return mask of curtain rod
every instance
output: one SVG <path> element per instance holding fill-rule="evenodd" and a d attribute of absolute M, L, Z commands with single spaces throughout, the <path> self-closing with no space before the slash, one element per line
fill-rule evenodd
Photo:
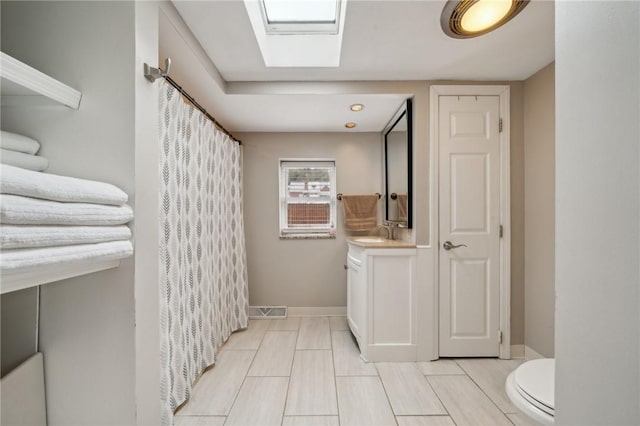
<path fill-rule="evenodd" d="M 167 82 L 181 93 L 192 105 L 206 116 L 220 130 L 240 145 L 242 145 L 241 141 L 235 137 L 203 107 L 190 95 L 174 80 L 168 75 L 171 64 L 171 59 L 167 58 L 165 61 L 165 70 L 158 68 L 151 67 L 146 62 L 144 65 L 144 75 L 149 81 L 154 82 L 158 78 L 164 78 Z"/>

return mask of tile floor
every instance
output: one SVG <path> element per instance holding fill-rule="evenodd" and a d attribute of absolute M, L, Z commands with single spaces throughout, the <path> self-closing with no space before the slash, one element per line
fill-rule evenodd
<path fill-rule="evenodd" d="M 183 426 L 242 425 L 246 426 L 269 425 L 301 426 L 363 425 L 434 426 L 469 425 L 494 426 L 503 425 L 528 426 L 536 424 L 513 406 L 504 392 L 504 383 L 509 372 L 520 364 L 521 360 L 475 359 L 439 360 L 434 362 L 400 363 L 364 363 L 344 317 L 290 317 L 283 320 L 252 320 L 248 329 L 233 334 L 218 354 L 216 364 L 200 378 L 193 390 L 191 400 L 176 414 L 175 425 Z"/>

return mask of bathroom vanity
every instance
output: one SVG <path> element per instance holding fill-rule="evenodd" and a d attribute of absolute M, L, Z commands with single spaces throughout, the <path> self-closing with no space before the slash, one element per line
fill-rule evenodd
<path fill-rule="evenodd" d="M 415 276 L 416 268 L 416 248 L 414 244 L 403 241 L 382 239 L 377 237 L 356 237 L 348 239 L 347 269 L 348 273 L 347 315 L 349 326 L 357 341 L 363 359 L 370 362 L 387 361 L 416 361 L 417 323 Z"/>

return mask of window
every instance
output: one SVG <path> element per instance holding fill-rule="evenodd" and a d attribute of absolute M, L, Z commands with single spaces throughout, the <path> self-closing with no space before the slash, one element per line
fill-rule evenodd
<path fill-rule="evenodd" d="M 334 234 L 336 219 L 335 160 L 280 160 L 280 232 L 281 238 L 287 238 L 323 236 L 330 237 Z"/>
<path fill-rule="evenodd" d="M 347 0 L 243 0 L 249 19 L 266 67 L 338 67 L 340 64 Z"/>
<path fill-rule="evenodd" d="M 337 34 L 339 30 L 340 4 L 340 0 L 262 0 L 262 4 L 266 31 L 269 34 Z"/>
<path fill-rule="evenodd" d="M 290 23 L 294 22 L 309 23 L 335 23 L 339 2 L 335 0 L 263 0 L 265 10 L 268 23 Z"/>

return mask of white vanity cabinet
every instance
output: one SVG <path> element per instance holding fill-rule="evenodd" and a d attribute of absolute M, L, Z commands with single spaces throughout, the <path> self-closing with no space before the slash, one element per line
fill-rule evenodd
<path fill-rule="evenodd" d="M 347 314 L 349 325 L 356 339 L 360 342 L 365 318 L 365 296 L 364 292 L 366 284 L 366 279 L 365 274 L 362 268 L 362 250 L 357 251 L 353 250 L 349 250 L 347 257 L 348 274 L 347 281 L 348 285 L 347 302 Z"/>
<path fill-rule="evenodd" d="M 358 242 L 355 238 L 348 241 L 347 267 L 348 271 L 347 315 L 349 326 L 358 343 L 362 358 L 369 362 L 386 361 L 416 361 L 417 320 L 415 279 L 416 263 L 416 248 L 408 243 L 393 241 L 371 244 Z"/>

